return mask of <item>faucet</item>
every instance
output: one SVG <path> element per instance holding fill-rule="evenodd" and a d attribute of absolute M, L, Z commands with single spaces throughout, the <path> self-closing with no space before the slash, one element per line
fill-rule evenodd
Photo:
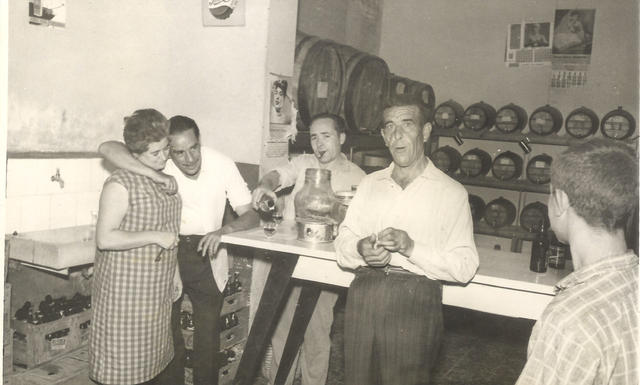
<path fill-rule="evenodd" d="M 59 168 L 57 168 L 56 171 L 55 175 L 51 176 L 51 181 L 54 182 L 59 182 L 60 188 L 63 189 L 64 187 L 64 181 L 61 177 Z"/>

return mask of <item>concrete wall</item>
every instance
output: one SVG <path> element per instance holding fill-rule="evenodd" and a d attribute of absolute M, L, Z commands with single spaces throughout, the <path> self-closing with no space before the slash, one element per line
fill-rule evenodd
<path fill-rule="evenodd" d="M 9 104 L 8 151 L 94 151 L 103 139 L 121 139 L 122 118 L 138 108 L 155 107 L 166 115 L 182 114 L 193 117 L 201 127 L 204 144 L 217 148 L 237 161 L 258 164 L 259 159 L 265 97 L 263 84 L 265 78 L 269 1 L 257 1 L 246 4 L 245 27 L 204 27 L 202 19 L 201 0 L 173 2 L 146 0 L 125 3 L 102 0 L 95 1 L 67 3 L 66 29 L 54 29 L 30 25 L 27 16 L 27 2 L 11 2 L 9 9 Z"/>
<path fill-rule="evenodd" d="M 388 64 L 392 72 L 431 84 L 435 90 L 437 103 L 453 99 L 466 106 L 482 100 L 498 108 L 511 102 L 521 105 L 530 113 L 538 107 L 547 103 L 556 107 L 566 116 L 574 109 L 583 105 L 595 111 L 600 117 L 618 106 L 623 106 L 632 112 L 637 120 L 638 92 L 638 2 L 634 0 L 603 1 L 585 0 L 560 1 L 492 0 L 479 2 L 471 0 L 409 0 L 401 2 L 384 1 L 380 55 Z M 595 32 L 587 85 L 583 88 L 561 89 L 550 87 L 551 65 L 509 68 L 504 65 L 505 44 L 508 24 L 526 21 L 553 21 L 555 9 L 596 8 Z"/>

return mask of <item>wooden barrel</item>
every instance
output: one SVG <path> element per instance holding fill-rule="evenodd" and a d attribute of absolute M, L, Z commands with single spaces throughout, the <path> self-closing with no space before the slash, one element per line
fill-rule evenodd
<path fill-rule="evenodd" d="M 484 217 L 485 211 L 485 203 L 483 199 L 477 195 L 469 194 L 468 197 L 473 222 L 476 223 Z"/>
<path fill-rule="evenodd" d="M 385 61 L 379 57 L 362 52 L 352 47 L 344 45 L 335 45 L 345 65 L 343 83 L 344 89 L 343 96 L 343 116 L 351 132 L 379 132 L 382 126 L 383 110 L 383 105 L 388 93 L 388 85 L 389 69 Z"/>
<path fill-rule="evenodd" d="M 391 74 L 388 88 L 389 92 L 388 96 L 391 100 L 394 96 L 399 95 L 408 94 L 416 96 L 421 103 L 423 108 L 424 108 L 432 114 L 435 106 L 435 95 L 432 87 L 428 84 Z"/>
<path fill-rule="evenodd" d="M 565 124 L 565 129 L 568 134 L 576 138 L 585 138 L 595 133 L 599 126 L 599 120 L 597 115 L 591 110 L 584 107 L 580 107 L 569 114 L 566 119 Z"/>
<path fill-rule="evenodd" d="M 520 216 L 520 223 L 521 227 L 530 232 L 537 231 L 543 223 L 547 229 L 549 227 L 548 210 L 548 206 L 540 202 L 537 201 L 526 205 L 522 210 Z"/>
<path fill-rule="evenodd" d="M 478 148 L 474 148 L 474 149 L 467 151 L 462 157 L 460 168 L 461 173 L 469 177 L 476 177 L 482 175 L 486 175 L 489 171 L 491 169 L 492 161 L 490 154 Z"/>
<path fill-rule="evenodd" d="M 496 121 L 495 125 L 498 130 L 504 133 L 515 133 L 521 131 L 526 126 L 528 117 L 527 113 L 523 108 L 512 103 L 500 108 L 496 115 Z"/>
<path fill-rule="evenodd" d="M 448 174 L 452 174 L 459 168 L 461 160 L 461 156 L 459 152 L 455 149 L 449 146 L 446 146 L 439 148 L 431 154 L 431 158 L 433 161 L 435 166 L 439 168 L 442 171 Z"/>
<path fill-rule="evenodd" d="M 434 112 L 434 117 L 433 119 L 435 128 L 446 129 L 457 128 L 462 120 L 464 114 L 464 110 L 462 105 L 453 100 L 449 100 L 437 106 Z"/>
<path fill-rule="evenodd" d="M 527 179 L 533 183 L 540 184 L 545 184 L 550 182 L 551 176 L 551 169 L 552 157 L 546 154 L 541 154 L 531 158 L 527 164 L 526 171 L 526 175 Z"/>
<path fill-rule="evenodd" d="M 511 225 L 514 221 L 516 216 L 516 208 L 514 204 L 502 197 L 501 197 L 490 202 L 486 205 L 484 218 L 486 223 L 495 228 Z"/>
<path fill-rule="evenodd" d="M 495 123 L 496 115 L 496 110 L 490 105 L 481 101 L 473 104 L 466 109 L 464 113 L 463 121 L 465 128 L 475 131 L 480 131 L 492 128 Z"/>
<path fill-rule="evenodd" d="M 557 109 L 547 104 L 547 105 L 537 108 L 531 115 L 529 119 L 529 128 L 531 132 L 541 136 L 553 134 L 559 131 L 563 123 L 563 117 L 561 112 Z"/>
<path fill-rule="evenodd" d="M 631 136 L 635 130 L 635 120 L 632 115 L 620 107 L 616 110 L 611 111 L 604 116 L 601 122 L 600 127 L 603 136 L 613 139 L 622 140 Z"/>
<path fill-rule="evenodd" d="M 522 172 L 523 161 L 521 157 L 514 153 L 509 151 L 506 151 L 495 157 L 492 166 L 492 173 L 496 179 L 505 181 L 512 180 L 519 178 Z"/>
<path fill-rule="evenodd" d="M 296 96 L 296 107 L 298 111 L 298 130 L 308 130 L 311 117 L 317 114 L 326 112 L 339 114 L 341 106 L 344 83 L 344 64 L 336 43 L 298 32 L 296 36 L 295 61 L 294 65 L 293 88 Z"/>

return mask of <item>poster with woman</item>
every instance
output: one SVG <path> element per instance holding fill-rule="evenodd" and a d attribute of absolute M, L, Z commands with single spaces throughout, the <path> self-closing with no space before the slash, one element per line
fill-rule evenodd
<path fill-rule="evenodd" d="M 557 9 L 555 15 L 553 46 L 552 54 L 556 55 L 591 55 L 595 21 L 595 9 Z"/>
<path fill-rule="evenodd" d="M 277 79 L 272 82 L 271 91 L 270 123 L 289 125 L 292 119 L 291 108 L 291 100 L 287 93 L 288 89 L 288 81 L 283 79 Z"/>
<path fill-rule="evenodd" d="M 525 23 L 524 42 L 524 47 L 548 47 L 550 39 L 550 23 Z"/>

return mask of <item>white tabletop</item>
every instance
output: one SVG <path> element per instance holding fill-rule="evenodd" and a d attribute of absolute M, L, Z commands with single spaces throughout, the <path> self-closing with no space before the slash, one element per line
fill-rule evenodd
<path fill-rule="evenodd" d="M 554 285 L 562 278 L 570 273 L 570 268 L 559 270 L 550 268 L 544 273 L 536 273 L 529 270 L 529 256 L 523 254 L 483 248 L 478 248 L 480 260 L 479 268 L 472 281 L 474 283 L 549 295 L 554 295 Z M 284 221 L 278 227 L 277 233 L 268 239 L 261 227 L 222 236 L 222 242 L 232 244 L 246 246 L 326 260 L 336 261 L 333 243 L 313 243 L 297 240 L 297 234 L 294 222 Z"/>

